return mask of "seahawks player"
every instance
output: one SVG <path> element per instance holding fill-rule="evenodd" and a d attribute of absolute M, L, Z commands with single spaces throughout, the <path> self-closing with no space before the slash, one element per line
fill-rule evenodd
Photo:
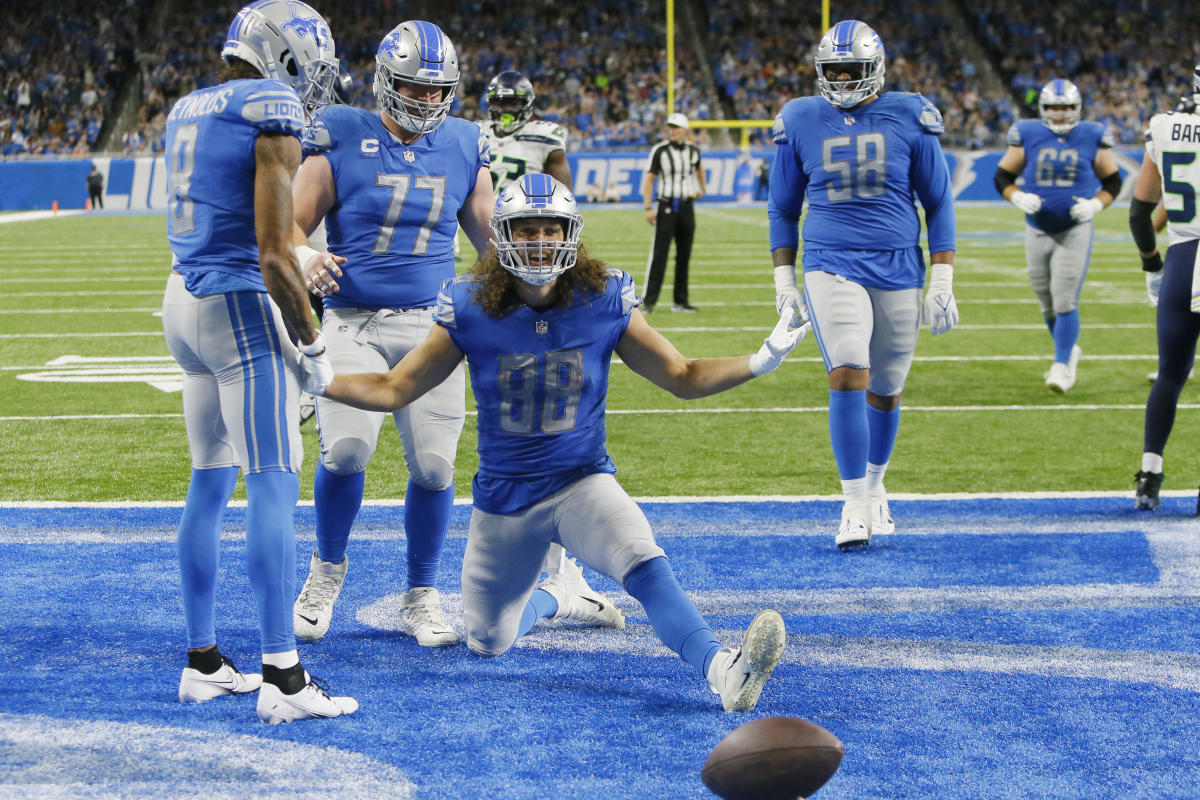
<path fill-rule="evenodd" d="M 788 308 L 760 350 L 751 356 L 689 360 L 650 326 L 641 312 L 631 276 L 589 256 L 578 244 L 584 221 L 568 188 L 547 175 L 524 175 L 501 193 L 492 221 L 496 247 L 468 274 L 447 282 L 439 295 L 436 322 L 425 341 L 387 374 L 337 375 L 325 397 L 380 410 L 400 409 L 440 383 L 466 359 L 478 411 L 480 467 L 473 486 L 474 508 L 461 572 L 468 647 L 478 655 L 499 656 L 542 617 L 572 618 L 588 606 L 608 608 L 608 625 L 624 628 L 623 617 L 607 598 L 590 592 L 573 578 L 551 577 L 536 588 L 541 564 L 551 541 L 565 546 L 587 564 L 617 580 L 642 604 L 658 637 L 705 677 L 727 711 L 751 711 L 782 652 L 785 635 L 782 619 L 776 611 L 763 611 L 750 623 L 739 649 L 724 648 L 679 585 L 641 510 L 617 483 L 605 443 L 605 412 L 609 367 L 614 351 L 632 370 L 680 397 L 702 397 L 728 389 L 774 369 L 803 336 L 807 328 L 788 329 L 795 316 Z"/>
<path fill-rule="evenodd" d="M 486 124 L 491 155 L 491 170 L 496 191 L 500 191 L 522 175 L 530 173 L 547 173 L 568 187 L 572 188 L 572 177 L 566 156 L 567 134 L 563 127 L 555 123 L 532 119 L 535 96 L 532 84 L 521 72 L 507 69 L 495 76 L 489 84 L 487 91 L 488 114 L 489 120 Z"/>
<path fill-rule="evenodd" d="M 1149 511 L 1159 507 L 1163 473 L 1163 454 L 1174 422 L 1178 399 L 1194 362 L 1200 324 L 1200 222 L 1197 218 L 1197 192 L 1200 187 L 1200 114 L 1196 113 L 1195 102 L 1200 100 L 1200 62 L 1193 71 L 1193 104 L 1180 104 L 1185 110 L 1152 116 L 1146 134 L 1146 153 L 1136 181 L 1130 208 L 1130 228 L 1141 257 L 1151 301 L 1156 304 L 1159 363 L 1158 373 L 1147 401 L 1144 428 L 1144 449 L 1141 468 L 1136 474 L 1136 508 Z M 1160 198 L 1167 212 L 1168 247 L 1165 260 L 1158 250 L 1151 215 Z"/>
<path fill-rule="evenodd" d="M 328 102 L 338 70 L 328 25 L 318 13 L 299 0 L 261 0 L 243 8 L 232 23 L 221 55 L 226 63 L 219 85 L 183 96 L 170 111 L 166 129 L 169 207 L 167 232 L 174 263 L 163 301 L 163 324 L 169 349 L 184 371 L 183 402 L 192 462 L 191 480 L 177 540 L 189 649 L 178 692 L 181 702 L 197 702 L 258 690 L 257 714 L 261 720 L 272 723 L 353 713 L 359 705 L 350 697 L 329 697 L 299 664 L 287 598 L 294 593 L 295 555 L 293 520 L 301 455 L 297 404 L 300 386 L 317 394 L 332 377 L 321 334 L 316 331 L 292 247 L 292 178 L 302 158 L 300 139 L 306 125 Z M 214 605 L 222 516 L 241 469 L 246 478 L 246 562 L 255 599 L 263 656 L 263 674 L 242 674 L 215 646 Z M 289 339 L 289 328 L 300 338 L 299 353 Z M 299 369 L 299 383 L 288 369 Z"/>
<path fill-rule="evenodd" d="M 380 113 L 340 104 L 329 109 L 322 119 L 328 147 L 307 157 L 295 181 L 295 244 L 310 288 L 324 297 L 324 323 L 331 361 L 339 371 L 387 370 L 424 339 L 431 326 L 439 286 L 455 274 L 452 242 L 460 223 L 479 252 L 487 252 L 489 215 L 494 204 L 486 138 L 478 124 L 448 116 L 459 79 L 459 62 L 453 43 L 436 24 L 409 20 L 391 30 L 379 45 L 374 90 Z M 404 505 L 409 590 L 403 594 L 401 628 L 424 647 L 451 646 L 459 641 L 434 584 L 454 498 L 453 465 L 465 415 L 465 376 L 460 368 L 415 404 L 393 415 L 410 475 Z M 317 399 L 321 454 L 314 483 L 318 543 L 311 559 L 309 576 L 295 604 L 295 625 L 299 637 L 315 642 L 325 634 L 348 567 L 347 541 L 362 500 L 366 467 L 373 455 L 385 415 Z M 324 218 L 329 250 L 319 253 L 309 247 L 307 237 Z"/>
<path fill-rule="evenodd" d="M 949 173 L 938 139 L 945 129 L 939 111 L 920 94 L 884 93 L 885 50 L 878 34 L 861 20 L 837 22 L 821 39 L 814 57 L 821 96 L 792 99 L 776 119 L 772 135 L 778 147 L 769 182 L 768 217 L 778 310 L 807 308 L 828 375 L 830 436 L 845 499 L 835 542 L 840 549 L 869 544 L 871 534 L 894 531 L 883 482 L 899 427 L 901 393 L 912 362 L 923 311 L 934 335 L 951 330 L 959 319 L 952 284 L 955 243 L 955 218 Z M 931 263 L 924 305 L 919 297 L 926 273 L 914 196 L 924 209 Z M 810 206 L 804 222 L 803 289 L 796 284 L 794 264 L 798 242 L 798 221 L 805 198 Z"/>
<path fill-rule="evenodd" d="M 1044 85 L 1038 99 L 1040 120 L 1020 120 L 1009 129 L 1007 150 L 999 163 L 993 180 L 1001 196 L 1026 213 L 1025 247 L 1029 277 L 1054 342 L 1055 357 L 1045 380 L 1047 388 L 1063 394 L 1075 385 L 1077 365 L 1083 350 L 1077 345 L 1080 329 L 1078 301 L 1088 266 L 1093 236 L 1092 217 L 1112 203 L 1123 185 L 1112 151 L 1112 138 L 1101 124 L 1081 121 L 1082 98 L 1076 85 L 1058 78 Z M 1023 175 L 1024 191 L 1015 185 L 1018 175 Z"/>

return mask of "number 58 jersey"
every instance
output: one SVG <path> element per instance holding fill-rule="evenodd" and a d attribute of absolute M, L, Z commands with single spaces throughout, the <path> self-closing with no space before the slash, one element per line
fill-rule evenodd
<path fill-rule="evenodd" d="M 918 257 L 902 259 L 902 265 L 880 258 L 863 267 L 866 274 L 856 274 L 844 251 L 897 251 L 918 248 L 921 224 L 913 201 L 919 198 L 927 216 L 930 253 L 955 249 L 954 216 L 949 171 L 938 140 L 944 128 L 940 112 L 920 94 L 889 92 L 853 110 L 841 110 L 819 95 L 789 100 L 775 121 L 772 133 L 777 149 L 769 182 L 770 249 L 797 247 L 796 228 L 805 197 L 810 205 L 803 225 L 804 271 L 818 269 L 846 276 L 865 285 L 889 289 L 919 288 L 924 280 L 923 261 Z M 899 273 L 875 274 L 882 264 L 888 264 Z"/>
<path fill-rule="evenodd" d="M 435 130 L 406 145 L 391 135 L 376 113 L 350 106 L 334 106 L 327 109 L 320 121 L 329 138 L 321 154 L 329 160 L 337 195 L 325 218 L 329 250 L 346 258 L 338 292 L 325 298 L 326 307 L 409 308 L 434 306 L 441 283 L 454 275 L 453 241 L 458 227 L 457 216 L 474 188 L 481 168 L 489 166 L 487 138 L 478 124 L 449 116 Z"/>
<path fill-rule="evenodd" d="M 467 359 L 478 415 L 479 470 L 474 483 L 474 504 L 489 513 L 516 513 L 587 474 L 617 471 L 606 451 L 605 410 L 611 356 L 638 303 L 630 275 L 612 268 L 605 291 L 592 297 L 577 293 L 571 306 L 538 311 L 524 305 L 500 318 L 489 316 L 473 298 L 478 279 L 471 274 L 457 277 L 442 288 L 435 317 Z"/>

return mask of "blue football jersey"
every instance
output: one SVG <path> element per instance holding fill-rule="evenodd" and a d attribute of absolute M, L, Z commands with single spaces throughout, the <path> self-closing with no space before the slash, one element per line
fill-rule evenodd
<path fill-rule="evenodd" d="M 241 290 L 265 291 L 259 265 L 254 208 L 254 186 L 256 170 L 255 144 L 261 132 L 280 132 L 300 138 L 304 131 L 303 111 L 295 91 L 280 81 L 267 79 L 241 79 L 191 93 L 175 102 L 166 125 L 166 157 L 168 173 L 168 237 L 176 268 L 184 277 L 188 290 L 198 296 Z"/>
<path fill-rule="evenodd" d="M 333 106 L 322 115 L 320 125 L 329 136 L 322 153 L 329 161 L 336 188 L 336 198 L 325 218 L 329 250 L 348 259 L 338 280 L 340 291 L 323 299 L 327 307 L 412 308 L 434 306 L 441 283 L 454 275 L 453 241 L 458 227 L 457 216 L 475 186 L 480 169 L 490 165 L 487 137 L 476 123 L 452 117 L 410 145 L 402 144 L 388 132 L 377 114 L 356 107 Z"/>
<path fill-rule="evenodd" d="M 1099 148 L 1114 146 L 1105 126 L 1092 122 L 1079 122 L 1068 134 L 1055 134 L 1039 120 L 1020 120 L 1009 129 L 1007 141 L 1010 146 L 1023 147 L 1025 152 L 1025 167 L 1023 173 L 1023 189 L 1043 197 L 1042 207 L 1035 215 L 1026 215 L 1029 224 L 1048 233 L 1062 232 L 1077 224 L 1070 216 L 1069 211 L 1076 198 L 1091 198 L 1100 190 L 1101 184 L 1093 166 Z"/>
<path fill-rule="evenodd" d="M 478 282 L 472 275 L 460 276 L 444 284 L 433 318 L 446 328 L 454 343 L 466 356 L 477 409 L 479 468 L 473 485 L 474 505 L 490 513 L 508 514 L 524 509 L 587 474 L 617 472 L 606 450 L 605 411 L 611 355 L 628 326 L 632 310 L 639 304 L 630 275 L 614 269 L 604 292 L 595 296 L 577 295 L 571 307 L 538 311 L 525 306 L 501 318 L 491 317 L 472 299 Z"/>
<path fill-rule="evenodd" d="M 889 92 L 853 111 L 841 110 L 820 96 L 791 99 L 776 118 L 772 136 L 778 148 L 769 183 L 770 248 L 797 248 L 798 224 L 805 197 L 810 205 L 803 225 L 804 271 L 820 270 L 844 276 L 862 285 L 888 289 L 920 288 L 924 281 L 924 262 L 919 245 L 921 225 L 914 202 L 919 199 L 925 211 L 930 252 L 955 250 L 955 220 L 949 171 L 938 138 L 944 130 L 941 114 L 920 94 Z"/>

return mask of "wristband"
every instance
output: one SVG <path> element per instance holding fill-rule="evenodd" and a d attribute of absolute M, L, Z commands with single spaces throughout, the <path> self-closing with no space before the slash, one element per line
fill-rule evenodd
<path fill-rule="evenodd" d="M 313 357 L 318 356 L 325 352 L 325 345 L 322 333 L 317 331 L 316 336 L 310 344 L 299 344 L 298 349 L 304 356 Z"/>
<path fill-rule="evenodd" d="M 798 288 L 796 282 L 794 265 L 782 265 L 774 268 L 774 279 L 775 287 L 777 292 L 787 289 L 791 289 Z"/>
<path fill-rule="evenodd" d="M 1142 262 L 1142 270 L 1148 273 L 1155 273 L 1159 272 L 1163 269 L 1164 263 L 1160 253 L 1156 252 L 1151 256 L 1141 256 Z"/>

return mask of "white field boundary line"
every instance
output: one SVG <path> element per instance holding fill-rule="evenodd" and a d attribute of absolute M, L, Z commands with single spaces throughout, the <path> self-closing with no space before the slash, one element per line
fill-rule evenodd
<path fill-rule="evenodd" d="M 904 406 L 905 413 L 938 413 L 1039 411 L 1145 411 L 1145 404 L 1079 404 L 1075 405 L 1009 405 L 987 406 Z M 828 412 L 828 406 L 812 407 L 656 409 L 608 409 L 606 413 L 610 416 L 713 414 L 824 414 Z M 152 419 L 182 419 L 184 415 L 180 413 L 130 414 L 92 414 L 0 416 L 0 423 L 67 421 L 106 421 Z M 1178 410 L 1200 410 L 1200 404 L 1182 404 L 1177 405 Z M 477 412 L 467 411 L 465 416 L 474 417 Z"/>

